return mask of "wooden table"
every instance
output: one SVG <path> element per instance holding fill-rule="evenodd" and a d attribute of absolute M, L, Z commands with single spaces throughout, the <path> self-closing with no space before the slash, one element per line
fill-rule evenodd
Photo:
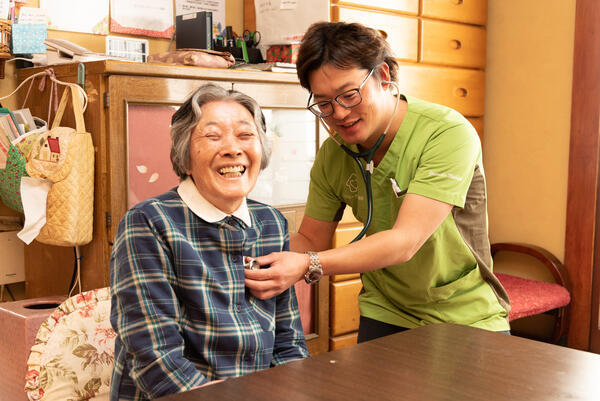
<path fill-rule="evenodd" d="M 228 400 L 260 401 L 269 400 L 295 401 L 316 400 L 371 400 L 376 401 L 395 400 L 415 400 L 420 401 L 443 400 L 511 401 L 516 400 L 539 401 L 568 400 L 600 400 L 600 355 L 585 352 L 511 336 L 458 325 L 441 324 L 422 327 L 274 368 L 184 393 L 163 397 L 163 401 L 209 400 L 213 401 Z"/>

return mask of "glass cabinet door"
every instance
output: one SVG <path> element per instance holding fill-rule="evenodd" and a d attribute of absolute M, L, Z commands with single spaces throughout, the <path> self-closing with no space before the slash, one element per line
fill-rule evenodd
<path fill-rule="evenodd" d="M 315 158 L 316 141 L 315 130 L 315 116 L 307 110 L 299 109 L 263 109 L 267 125 L 267 132 L 272 144 L 273 149 L 269 164 L 266 169 L 261 172 L 258 181 L 249 198 L 275 206 L 281 206 L 305 203 L 308 195 L 308 190 L 310 171 Z"/>

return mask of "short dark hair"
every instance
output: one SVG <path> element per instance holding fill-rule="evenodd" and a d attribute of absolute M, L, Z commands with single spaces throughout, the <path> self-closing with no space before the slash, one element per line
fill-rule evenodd
<path fill-rule="evenodd" d="M 181 180 L 185 179 L 190 168 L 190 139 L 193 131 L 201 118 L 201 107 L 205 104 L 214 101 L 233 101 L 246 108 L 253 117 L 257 128 L 262 149 L 261 170 L 267 167 L 272 148 L 266 133 L 266 121 L 261 109 L 257 102 L 251 97 L 241 92 L 233 90 L 228 90 L 213 84 L 206 84 L 196 89 L 174 114 L 171 120 L 171 137 L 172 141 L 170 155 L 173 168 Z"/>
<path fill-rule="evenodd" d="M 324 65 L 330 63 L 338 68 L 345 69 L 358 67 L 367 70 L 374 69 L 384 62 L 388 64 L 390 73 L 390 79 L 396 83 L 398 66 L 390 46 L 380 32 L 358 23 L 332 22 L 317 22 L 310 26 L 303 37 L 296 62 L 297 74 L 301 85 L 310 91 L 309 78 L 310 73 Z"/>

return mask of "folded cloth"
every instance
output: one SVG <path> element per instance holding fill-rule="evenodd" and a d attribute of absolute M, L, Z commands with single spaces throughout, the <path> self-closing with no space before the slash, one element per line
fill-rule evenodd
<path fill-rule="evenodd" d="M 228 68 L 236 63 L 232 54 L 228 52 L 222 52 L 204 49 L 176 49 L 178 50 L 149 55 L 147 61 L 153 63 L 164 63 L 177 64 L 206 67 L 211 68 Z"/>

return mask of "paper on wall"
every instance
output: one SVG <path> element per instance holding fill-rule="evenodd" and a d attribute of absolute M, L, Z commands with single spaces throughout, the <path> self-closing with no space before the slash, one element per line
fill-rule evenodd
<path fill-rule="evenodd" d="M 208 11 L 212 12 L 213 30 L 213 37 L 215 37 L 222 33 L 225 29 L 226 19 L 225 21 L 226 9 L 225 0 L 175 0 L 176 16 L 203 11 Z"/>
<path fill-rule="evenodd" d="M 115 32 L 166 38 L 171 38 L 174 30 L 173 21 L 173 4 L 172 0 L 110 0 L 111 10 L 111 15 L 110 28 L 111 32 Z"/>
<path fill-rule="evenodd" d="M 290 9 L 292 10 L 297 8 L 297 0 L 281 0 L 280 7 L 280 9 Z"/>
<path fill-rule="evenodd" d="M 108 26 L 109 4 L 108 0 L 39 0 L 39 8 L 46 11 L 48 18 L 48 29 L 100 34 L 108 34 Z"/>
<path fill-rule="evenodd" d="M 257 31 L 261 32 L 261 42 L 260 46 L 263 51 L 271 45 L 299 43 L 303 36 L 305 31 L 312 23 L 320 21 L 329 21 L 329 2 L 321 0 L 304 0 L 301 7 L 297 7 L 297 0 L 255 0 L 256 26 Z"/>
<path fill-rule="evenodd" d="M 38 8 L 32 7 L 21 7 L 19 12 L 18 19 L 18 24 L 42 24 L 47 25 L 47 14 L 45 9 Z"/>
<path fill-rule="evenodd" d="M 10 11 L 10 4 L 9 0 L 0 0 L 0 18 L 3 19 L 8 19 Z"/>

